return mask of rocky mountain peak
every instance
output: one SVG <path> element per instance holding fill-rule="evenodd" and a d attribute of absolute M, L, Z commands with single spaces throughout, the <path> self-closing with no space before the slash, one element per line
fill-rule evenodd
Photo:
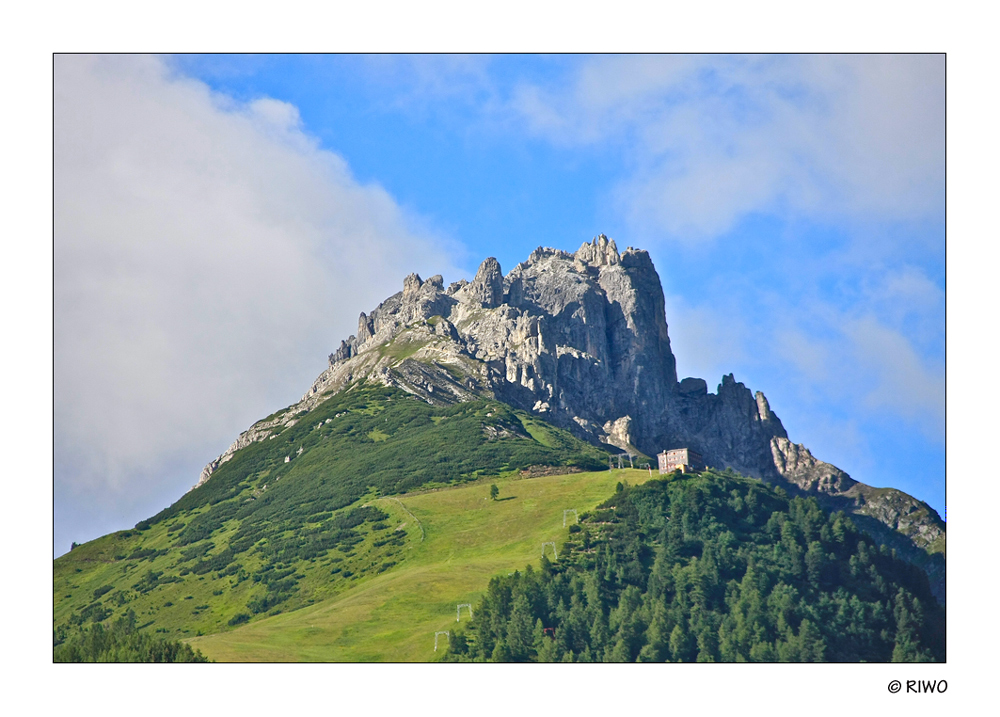
<path fill-rule="evenodd" d="M 431 402 L 462 401 L 482 394 L 538 414 L 587 440 L 650 456 L 670 447 L 687 446 L 701 453 L 709 464 L 766 479 L 780 476 L 772 455 L 771 438 L 788 436 L 762 393 L 753 394 L 730 374 L 723 377 L 716 393 L 709 393 L 704 379 L 687 378 L 678 383 L 674 356 L 671 350 L 660 279 L 647 252 L 631 248 L 620 254 L 614 241 L 601 234 L 572 253 L 541 246 L 505 276 L 496 258 L 484 259 L 472 281 L 452 283 L 446 292 L 440 275 L 423 282 L 417 273 L 404 278 L 402 290 L 359 318 L 357 335 L 345 339 L 330 357 L 330 365 L 305 396 L 301 407 L 307 407 L 323 393 L 340 390 L 355 380 L 373 380 L 403 388 Z"/>
<path fill-rule="evenodd" d="M 504 285 L 503 276 L 499 262 L 492 256 L 482 262 L 473 281 L 456 291 L 454 295 L 459 301 L 483 308 L 495 308 L 502 303 L 504 294 Z"/>
<path fill-rule="evenodd" d="M 573 256 L 575 260 L 585 265 L 598 266 L 609 266 L 619 264 L 621 259 L 614 240 L 609 240 L 603 233 L 588 243 L 583 243 Z"/>
<path fill-rule="evenodd" d="M 404 280 L 403 287 L 403 299 L 412 299 L 419 291 L 423 284 L 423 282 L 418 274 L 414 273 L 410 273 Z"/>

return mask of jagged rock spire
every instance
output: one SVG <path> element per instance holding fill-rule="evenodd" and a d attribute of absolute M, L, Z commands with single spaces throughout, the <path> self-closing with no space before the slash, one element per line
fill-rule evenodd
<path fill-rule="evenodd" d="M 420 289 L 423 283 L 419 275 L 415 273 L 411 273 L 404 279 L 403 292 L 403 298 L 406 299 L 410 298 L 416 294 Z"/>
<path fill-rule="evenodd" d="M 499 262 L 496 258 L 490 257 L 482 262 L 473 281 L 461 289 L 457 297 L 461 301 L 477 304 L 483 308 L 495 308 L 502 303 L 504 292 L 504 279 Z"/>
<path fill-rule="evenodd" d="M 614 239 L 609 239 L 603 233 L 589 242 L 584 242 L 574 255 L 574 258 L 582 263 L 597 266 L 609 266 L 619 264 L 621 260 Z"/>

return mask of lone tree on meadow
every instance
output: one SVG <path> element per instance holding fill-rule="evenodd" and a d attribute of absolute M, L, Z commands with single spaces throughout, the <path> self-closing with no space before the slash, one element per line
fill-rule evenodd
<path fill-rule="evenodd" d="M 498 487 L 493 483 L 490 487 L 490 498 L 495 501 L 499 495 L 499 491 Z"/>

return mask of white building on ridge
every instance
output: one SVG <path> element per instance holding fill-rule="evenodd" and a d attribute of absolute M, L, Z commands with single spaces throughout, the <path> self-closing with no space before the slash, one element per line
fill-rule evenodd
<path fill-rule="evenodd" d="M 683 472 L 699 471 L 703 470 L 705 466 L 701 455 L 691 449 L 685 447 L 663 451 L 657 455 L 658 461 L 659 473 L 663 474 L 672 472 L 678 469 Z"/>

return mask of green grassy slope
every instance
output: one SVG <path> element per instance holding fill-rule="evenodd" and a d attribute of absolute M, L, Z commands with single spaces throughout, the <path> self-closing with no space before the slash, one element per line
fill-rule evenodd
<path fill-rule="evenodd" d="M 539 561 L 542 541 L 554 541 L 560 548 L 569 533 L 563 522 L 563 509 L 590 510 L 613 494 L 617 482 L 642 483 L 650 477 L 645 470 L 617 470 L 525 478 L 488 479 L 468 486 L 376 500 L 372 503 L 391 515 L 390 524 L 405 524 L 408 540 L 406 559 L 388 572 L 360 580 L 348 590 L 321 603 L 261 620 L 231 631 L 188 640 L 210 658 L 219 661 L 425 661 L 435 659 L 434 632 L 452 629 L 456 624 L 456 604 L 477 603 L 492 576 L 525 568 L 525 564 Z M 500 488 L 499 501 L 487 500 L 492 482 Z"/>
<path fill-rule="evenodd" d="M 605 453 L 495 401 L 484 400 L 437 408 L 395 389 L 359 386 L 329 398 L 274 437 L 244 448 L 216 470 L 211 479 L 133 530 L 120 531 L 80 546 L 54 562 L 54 631 L 57 644 L 80 626 L 110 621 L 133 609 L 140 629 L 176 638 L 229 630 L 237 625 L 328 599 L 409 559 L 408 538 L 413 526 L 396 531 L 395 502 L 375 499 L 421 487 L 460 485 L 483 476 L 513 474 L 529 466 L 596 468 L 607 464 Z M 528 427 L 544 439 L 536 441 Z"/>

